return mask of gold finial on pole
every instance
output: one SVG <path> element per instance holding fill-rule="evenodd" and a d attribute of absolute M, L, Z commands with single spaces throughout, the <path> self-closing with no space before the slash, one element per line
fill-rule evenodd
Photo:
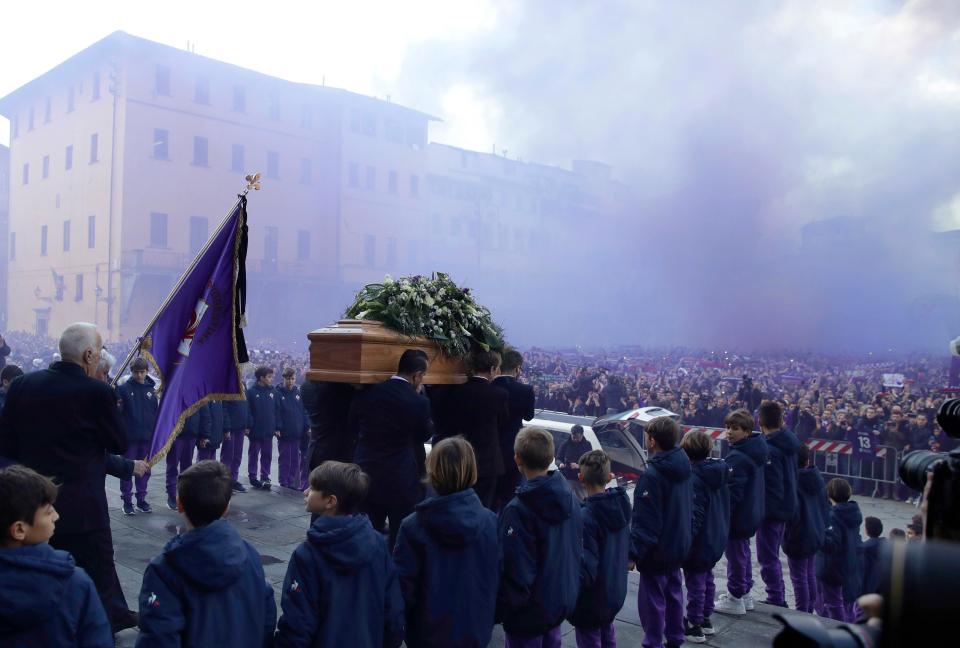
<path fill-rule="evenodd" d="M 245 190 L 243 195 L 244 195 L 251 190 L 257 190 L 257 191 L 261 189 L 261 184 L 260 180 L 262 175 L 259 171 L 254 174 L 249 174 L 244 177 L 247 182 L 247 186 Z"/>

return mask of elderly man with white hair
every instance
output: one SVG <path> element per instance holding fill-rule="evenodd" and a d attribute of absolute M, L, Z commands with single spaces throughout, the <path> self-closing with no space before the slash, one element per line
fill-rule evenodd
<path fill-rule="evenodd" d="M 94 582 L 115 632 L 138 624 L 137 614 L 128 608 L 121 589 L 113 560 L 113 546 L 105 490 L 105 476 L 109 455 L 123 455 L 127 445 L 117 409 L 116 397 L 111 387 L 95 378 L 101 358 L 102 338 L 95 325 L 75 322 L 64 330 L 58 343 L 62 360 L 45 369 L 28 374 L 11 384 L 0 423 L 0 455 L 51 477 L 60 486 L 56 506 L 60 517 L 49 545 L 68 551 Z"/>

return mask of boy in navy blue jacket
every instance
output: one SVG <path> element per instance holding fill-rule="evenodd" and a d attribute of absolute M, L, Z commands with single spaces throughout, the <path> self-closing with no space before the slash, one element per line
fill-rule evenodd
<path fill-rule="evenodd" d="M 638 588 L 638 612 L 645 635 L 642 644 L 645 648 L 660 648 L 665 637 L 667 646 L 679 646 L 685 639 L 681 564 L 689 553 L 692 542 L 692 513 L 693 497 L 690 461 L 682 449 L 676 446 L 681 433 L 677 422 L 667 417 L 658 417 L 647 424 L 645 431 L 646 447 L 651 456 L 645 471 L 638 481 L 634 493 L 629 558 L 640 573 Z"/>
<path fill-rule="evenodd" d="M 723 554 L 729 533 L 730 515 L 730 498 L 727 483 L 728 469 L 725 461 L 709 458 L 714 445 L 711 436 L 702 430 L 693 430 L 684 435 L 680 445 L 691 461 L 693 474 L 693 493 L 692 544 L 691 549 L 683 564 L 683 571 L 687 589 L 687 613 L 684 626 L 687 642 L 702 643 L 706 641 L 705 635 L 716 634 L 710 619 L 714 609 L 715 586 L 712 569 Z"/>
<path fill-rule="evenodd" d="M 247 390 L 247 401 L 249 409 L 248 434 L 249 438 L 248 455 L 248 479 L 252 487 L 270 491 L 271 484 L 270 475 L 272 463 L 274 436 L 279 436 L 280 426 L 279 394 L 272 384 L 274 373 L 270 367 L 260 365 L 255 371 L 256 384 Z M 260 479 L 257 478 L 258 461 Z"/>
<path fill-rule="evenodd" d="M 227 467 L 219 462 L 208 460 L 195 464 L 179 475 L 177 486 L 177 508 L 184 516 L 188 531 L 169 540 L 161 555 L 153 559 L 144 574 L 139 597 L 140 633 L 136 644 L 137 648 L 180 646 L 269 646 L 277 617 L 273 588 L 266 582 L 259 554 L 222 518 L 227 512 L 232 491 L 232 480 Z"/>
<path fill-rule="evenodd" d="M 278 475 L 280 486 L 299 490 L 301 486 L 300 448 L 302 439 L 308 434 L 309 424 L 301 398 L 299 387 L 295 383 L 295 370 L 287 367 L 282 373 L 283 385 L 277 388 L 279 421 L 278 442 Z"/>
<path fill-rule="evenodd" d="M 554 447 L 552 435 L 542 428 L 528 427 L 519 431 L 514 444 L 514 461 L 526 480 L 517 490 L 514 498 L 504 508 L 499 519 L 499 536 L 503 559 L 503 569 L 498 596 L 498 617 L 503 623 L 508 648 L 555 648 L 561 646 L 560 624 L 574 610 L 579 590 L 583 542 L 582 535 L 583 527 L 580 503 L 559 471 L 547 472 L 554 459 Z"/>
<path fill-rule="evenodd" d="M 289 562 L 281 597 L 281 613 L 276 636 L 276 646 L 281 647 L 304 647 L 349 646 L 353 648 L 391 648 L 400 645 L 404 637 L 404 619 L 403 602 L 396 569 L 383 535 L 374 530 L 367 516 L 356 513 L 367 494 L 370 478 L 356 465 L 327 460 L 311 472 L 309 489 L 305 493 L 305 510 L 317 516 L 307 533 L 307 539 L 294 552 Z"/>
<path fill-rule="evenodd" d="M 178 510 L 177 499 L 178 475 L 190 467 L 193 463 L 193 454 L 199 437 L 209 435 L 209 429 L 211 417 L 206 405 L 198 409 L 185 420 L 183 427 L 171 446 L 166 457 L 166 475 L 167 505 L 170 510 Z"/>
<path fill-rule="evenodd" d="M 210 460 L 216 460 L 216 452 L 220 447 L 225 438 L 229 438 L 229 420 L 225 416 L 224 408 L 222 401 L 209 401 L 205 406 L 209 419 L 205 430 L 202 425 L 197 441 L 197 461 Z"/>
<path fill-rule="evenodd" d="M 0 603 L 0 645 L 11 648 L 38 646 L 110 648 L 114 645 L 110 624 L 93 583 L 84 570 L 77 567 L 70 553 L 53 549 L 47 542 L 53 534 L 58 515 L 53 506 L 57 493 L 56 486 L 48 479 L 25 467 L 12 466 L 0 471 Z"/>
<path fill-rule="evenodd" d="M 852 492 L 850 484 L 842 478 L 833 478 L 827 485 L 827 495 L 832 505 L 830 509 L 824 544 L 817 556 L 816 569 L 820 586 L 822 614 L 835 620 L 854 622 L 854 603 L 861 593 L 863 576 L 860 528 L 863 519 L 858 504 L 850 499 Z"/>
<path fill-rule="evenodd" d="M 417 504 L 415 511 L 404 519 L 399 530 L 394 553 L 404 600 L 407 624 L 405 643 L 408 648 L 485 648 L 490 642 L 494 623 L 499 571 L 499 552 L 496 515 L 483 506 L 473 487 L 477 479 L 477 466 L 472 446 L 463 437 L 446 438 L 434 445 L 426 460 L 426 472 L 436 495 Z"/>
<path fill-rule="evenodd" d="M 873 593 L 878 593 L 880 577 L 879 559 L 886 541 L 882 536 L 883 530 L 883 522 L 877 517 L 866 517 L 864 523 L 865 530 L 868 538 L 862 545 L 863 569 L 862 595 Z"/>
<path fill-rule="evenodd" d="M 794 518 L 798 509 L 796 453 L 801 444 L 793 432 L 783 427 L 783 412 L 779 402 L 766 400 L 761 403 L 759 410 L 759 421 L 761 430 L 767 443 L 769 453 L 764 472 L 765 496 L 764 517 L 756 534 L 757 559 L 761 567 L 761 577 L 765 583 L 767 595 L 766 603 L 786 608 L 785 589 L 780 557 L 780 551 L 786 523 Z"/>
<path fill-rule="evenodd" d="M 754 419 L 745 408 L 729 413 L 725 420 L 726 436 L 731 448 L 727 457 L 731 512 L 729 539 L 725 551 L 727 562 L 727 592 L 720 595 L 715 604 L 715 611 L 727 614 L 741 615 L 754 608 L 751 590 L 753 585 L 750 540 L 756 533 L 764 516 L 765 494 L 764 470 L 768 457 L 768 446 L 762 435 L 753 433 Z"/>
<path fill-rule="evenodd" d="M 587 496 L 582 506 L 583 520 L 583 559 L 580 589 L 576 606 L 568 619 L 575 627 L 578 648 L 615 648 L 616 643 L 613 620 L 624 604 L 627 588 L 627 570 L 630 534 L 629 524 L 631 511 L 629 498 L 622 487 L 605 489 L 611 478 L 610 459 L 603 450 L 591 450 L 577 459 L 580 480 Z"/>
<path fill-rule="evenodd" d="M 129 379 L 116 389 L 125 433 L 127 437 L 128 445 L 123 457 L 133 460 L 142 460 L 148 457 L 159 406 L 159 402 L 154 380 L 147 375 L 148 367 L 147 360 L 142 357 L 137 357 L 130 364 L 131 373 Z M 146 500 L 149 472 L 136 478 L 136 491 L 137 509 L 148 514 L 152 509 Z M 120 483 L 124 514 L 133 515 L 135 511 L 131 498 L 134 479 L 121 479 Z"/>
<path fill-rule="evenodd" d="M 788 564 L 795 597 L 797 610 L 813 613 L 818 595 L 815 565 L 815 558 L 824 541 L 829 510 L 825 483 L 818 469 L 809 462 L 809 449 L 803 444 L 797 450 L 799 507 L 795 516 L 787 525 L 784 534 L 783 549 L 788 558 Z"/>

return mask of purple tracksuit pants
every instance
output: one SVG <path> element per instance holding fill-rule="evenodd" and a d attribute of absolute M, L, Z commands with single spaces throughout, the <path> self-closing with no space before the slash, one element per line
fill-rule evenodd
<path fill-rule="evenodd" d="M 750 538 L 729 538 L 724 552 L 727 559 L 727 586 L 729 594 L 736 598 L 740 598 L 751 591 L 753 585 Z"/>
<path fill-rule="evenodd" d="M 640 571 L 640 579 L 638 585 L 638 612 L 645 635 L 641 645 L 645 648 L 660 648 L 665 641 L 679 645 L 685 641 L 685 635 L 683 622 L 684 614 L 681 570 L 679 568 L 663 574 L 657 574 Z"/>
<path fill-rule="evenodd" d="M 259 461 L 260 477 L 260 481 L 269 479 L 271 470 L 273 454 L 273 436 L 263 439 L 257 439 L 249 438 L 248 455 L 248 478 L 252 481 L 256 480 L 257 476 L 257 466 Z"/>
<path fill-rule="evenodd" d="M 788 563 L 790 576 L 793 586 L 797 610 L 811 613 L 815 612 L 818 594 L 815 567 L 815 555 L 803 558 L 796 558 L 788 557 Z"/>
<path fill-rule="evenodd" d="M 278 477 L 280 485 L 285 487 L 296 488 L 300 487 L 301 472 L 300 459 L 300 438 L 288 439 L 281 438 L 278 442 Z"/>
<path fill-rule="evenodd" d="M 785 523 L 768 519 L 762 522 L 756 534 L 756 542 L 757 558 L 761 568 L 761 577 L 766 586 L 767 600 L 776 604 L 785 605 L 785 588 L 780 557 L 780 549 L 784 535 Z"/>
<path fill-rule="evenodd" d="M 533 637 L 522 636 L 505 633 L 505 648 L 560 648 L 561 644 L 561 636 L 560 625 L 541 635 Z"/>
<path fill-rule="evenodd" d="M 124 503 L 130 504 L 134 480 L 136 483 L 136 497 L 138 502 L 145 500 L 147 495 L 147 486 L 150 474 L 149 471 L 142 476 L 132 479 L 120 480 L 120 484 L 121 496 Z M 134 441 L 129 444 L 127 450 L 124 454 L 124 458 L 135 460 L 144 460 L 148 458 L 151 442 L 148 440 L 144 441 Z"/>
<path fill-rule="evenodd" d="M 576 643 L 578 648 L 616 648 L 616 640 L 614 627 L 612 623 L 605 626 L 588 630 L 575 628 Z"/>
<path fill-rule="evenodd" d="M 821 610 L 821 615 L 838 621 L 851 623 L 856 620 L 857 610 L 855 601 L 845 602 L 843 598 L 842 585 L 836 585 L 820 582 Z"/>
<path fill-rule="evenodd" d="M 168 497 L 176 499 L 176 484 L 179 473 L 185 470 L 193 463 L 193 451 L 196 443 L 196 439 L 192 437 L 177 437 L 173 443 L 166 457 L 166 489 Z"/>
<path fill-rule="evenodd" d="M 230 431 L 230 438 L 223 440 L 220 453 L 220 461 L 229 467 L 233 481 L 238 482 L 239 469 L 242 458 L 244 442 L 244 435 L 242 430 Z"/>
<path fill-rule="evenodd" d="M 684 569 L 683 573 L 687 590 L 687 602 L 686 615 L 691 624 L 702 625 L 703 621 L 710 618 L 714 611 L 715 587 L 712 569 L 706 570 L 692 570 Z"/>

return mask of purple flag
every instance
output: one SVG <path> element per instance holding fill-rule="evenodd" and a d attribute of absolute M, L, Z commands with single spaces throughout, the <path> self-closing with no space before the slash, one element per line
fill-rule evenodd
<path fill-rule="evenodd" d="M 227 216 L 171 294 L 140 342 L 139 352 L 152 364 L 162 382 L 160 404 L 151 444 L 149 461 L 152 465 L 166 454 L 188 418 L 210 400 L 240 400 L 246 398 L 239 365 L 248 359 L 240 325 L 245 305 L 246 199 L 241 197 L 233 211 Z"/>

